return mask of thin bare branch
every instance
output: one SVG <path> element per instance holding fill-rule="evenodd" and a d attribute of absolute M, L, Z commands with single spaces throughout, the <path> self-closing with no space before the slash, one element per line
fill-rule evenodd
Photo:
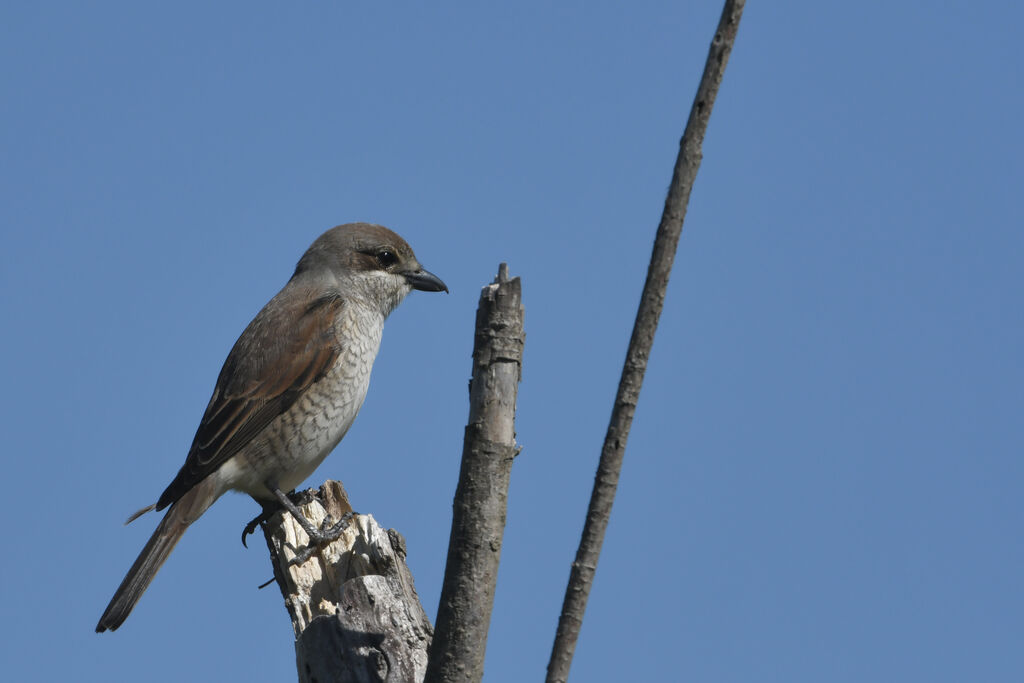
<path fill-rule="evenodd" d="M 571 571 L 546 677 L 547 683 L 566 683 L 616 491 L 625 447 L 658 322 L 691 191 L 702 157 L 702 144 L 714 101 L 735 39 L 745 0 L 726 0 L 682 139 L 661 221 L 658 228 L 644 288 L 601 455 L 581 541 Z"/>

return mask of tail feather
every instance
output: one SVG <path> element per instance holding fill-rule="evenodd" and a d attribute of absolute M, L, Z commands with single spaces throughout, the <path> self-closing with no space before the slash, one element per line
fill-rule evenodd
<path fill-rule="evenodd" d="M 212 477 L 208 477 L 190 490 L 170 507 L 120 585 L 97 624 L 96 632 L 114 631 L 123 623 L 135 606 L 188 527 L 220 496 L 214 492 Z"/>
<path fill-rule="evenodd" d="M 124 523 L 126 526 L 134 521 L 143 515 L 155 509 L 156 509 L 156 504 L 151 504 L 137 511 L 130 516 Z"/>

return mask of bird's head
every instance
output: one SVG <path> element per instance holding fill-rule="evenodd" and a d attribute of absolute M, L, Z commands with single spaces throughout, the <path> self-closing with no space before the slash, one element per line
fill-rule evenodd
<path fill-rule="evenodd" d="M 335 227 L 322 234 L 309 248 L 298 263 L 293 278 L 310 276 L 319 277 L 326 275 L 335 279 L 338 291 L 347 297 L 353 297 L 380 309 L 385 318 L 412 289 L 434 292 L 449 290 L 444 282 L 421 266 L 412 249 L 402 237 L 383 226 L 365 223 L 351 223 Z"/>

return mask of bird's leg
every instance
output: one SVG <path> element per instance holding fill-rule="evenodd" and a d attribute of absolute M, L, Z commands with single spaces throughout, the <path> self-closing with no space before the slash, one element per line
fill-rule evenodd
<path fill-rule="evenodd" d="M 288 565 L 295 565 L 304 563 L 318 547 L 336 540 L 347 527 L 354 513 L 350 511 L 344 515 L 337 523 L 330 525 L 330 516 L 325 521 L 321 528 L 317 529 L 301 512 L 288 496 L 269 481 L 266 486 L 272 492 L 279 503 L 293 516 L 309 537 L 309 544 L 290 561 Z"/>

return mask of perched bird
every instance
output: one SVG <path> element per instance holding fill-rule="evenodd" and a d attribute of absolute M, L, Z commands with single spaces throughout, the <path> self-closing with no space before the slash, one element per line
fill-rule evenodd
<path fill-rule="evenodd" d="M 330 534 L 312 527 L 285 496 L 315 470 L 346 433 L 364 402 L 385 319 L 413 289 L 448 292 L 446 285 L 436 276 L 422 268 L 409 245 L 399 235 L 380 225 L 353 223 L 332 228 L 319 237 L 301 257 L 289 282 L 255 317 L 236 342 L 224 364 L 184 465 L 156 503 L 138 512 L 130 520 L 152 509 L 168 510 L 101 616 L 95 631 L 116 630 L 127 617 L 185 531 L 223 494 L 232 489 L 251 495 L 267 509 L 278 504 L 292 510 L 315 544 L 330 539 Z"/>

